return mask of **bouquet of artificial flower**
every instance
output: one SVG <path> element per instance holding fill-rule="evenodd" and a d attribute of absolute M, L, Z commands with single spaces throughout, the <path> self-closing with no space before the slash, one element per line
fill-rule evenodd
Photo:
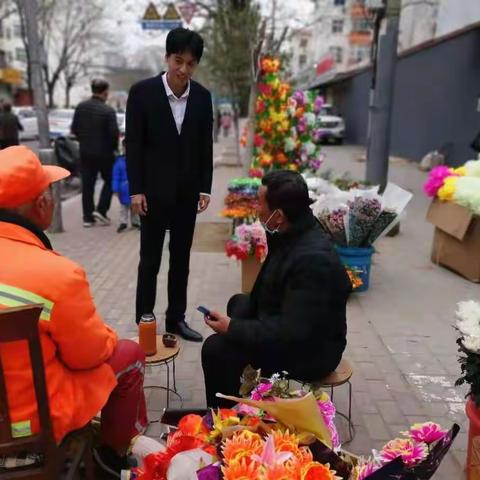
<path fill-rule="evenodd" d="M 424 191 L 427 196 L 445 201 L 450 201 L 456 203 L 469 209 L 475 214 L 480 215 L 480 160 L 473 160 L 468 162 L 462 167 L 456 168 L 452 168 L 442 165 L 436 167 L 431 170 L 427 180 L 424 185 Z"/>
<path fill-rule="evenodd" d="M 459 360 L 461 367 L 461 377 L 457 380 L 456 385 L 459 386 L 465 384 L 469 385 L 470 389 L 468 394 L 478 407 L 480 404 L 480 303 L 473 301 L 464 301 L 458 303 L 456 327 L 455 327 L 459 334 L 457 341 L 460 354 Z"/>
<path fill-rule="evenodd" d="M 267 244 L 265 231 L 259 221 L 249 224 L 242 224 L 236 227 L 234 235 L 226 242 L 226 252 L 228 257 L 234 257 L 238 260 L 244 260 L 250 256 L 256 257 L 259 261 L 263 261 L 267 253 Z"/>
<path fill-rule="evenodd" d="M 246 178 L 236 178 L 231 180 L 228 186 L 228 193 L 224 200 L 225 206 L 221 213 L 222 216 L 234 219 L 253 219 L 257 217 L 258 204 L 258 200 L 257 196 L 258 190 L 261 184 L 261 180 L 257 178 L 244 177 Z"/>

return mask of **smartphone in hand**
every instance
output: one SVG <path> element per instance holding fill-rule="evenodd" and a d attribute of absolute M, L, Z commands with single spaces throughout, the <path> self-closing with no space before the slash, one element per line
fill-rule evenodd
<path fill-rule="evenodd" d="M 199 306 L 198 308 L 197 306 L 197 310 L 203 314 L 204 316 L 209 317 L 210 317 L 210 310 L 203 306 Z"/>

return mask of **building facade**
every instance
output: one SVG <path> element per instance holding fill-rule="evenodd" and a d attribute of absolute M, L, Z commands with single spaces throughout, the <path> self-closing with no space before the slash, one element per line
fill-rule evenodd
<path fill-rule="evenodd" d="M 307 87 L 317 81 L 319 77 L 327 78 L 337 73 L 342 72 L 369 60 L 371 51 L 372 33 L 372 24 L 365 7 L 365 0 L 316 0 L 311 24 L 293 33 L 291 40 L 291 79 L 298 87 Z"/>
<path fill-rule="evenodd" d="M 4 99 L 16 104 L 26 104 L 30 103 L 27 84 L 27 53 L 22 39 L 22 35 L 20 19 L 17 13 L 11 9 L 8 4 L 4 3 L 0 5 L 0 98 Z"/>

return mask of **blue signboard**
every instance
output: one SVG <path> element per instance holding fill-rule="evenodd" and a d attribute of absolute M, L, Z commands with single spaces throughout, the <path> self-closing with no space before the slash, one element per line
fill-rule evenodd
<path fill-rule="evenodd" d="M 146 30 L 173 30 L 171 29 L 182 27 L 182 21 L 172 20 L 142 20 L 141 23 L 143 29 Z"/>

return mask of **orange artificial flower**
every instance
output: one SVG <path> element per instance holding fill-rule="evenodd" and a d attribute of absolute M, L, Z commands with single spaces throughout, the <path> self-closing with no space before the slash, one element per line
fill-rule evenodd
<path fill-rule="evenodd" d="M 203 418 L 201 416 L 193 414 L 188 414 L 181 419 L 178 425 L 178 429 L 184 435 L 191 436 L 199 438 L 206 439 L 209 432 L 208 429 L 203 422 Z"/>
<path fill-rule="evenodd" d="M 338 477 L 335 476 L 335 472 L 330 469 L 328 464 L 324 465 L 317 462 L 311 462 L 302 468 L 301 476 L 301 480 L 336 480 Z"/>
<path fill-rule="evenodd" d="M 264 475 L 264 480 L 295 480 L 299 478 L 297 472 L 288 464 L 278 464 L 268 468 Z"/>
<path fill-rule="evenodd" d="M 238 462 L 234 462 L 227 466 L 222 467 L 223 479 L 226 480 L 262 480 L 262 467 L 255 462 L 247 463 L 245 459 L 243 459 Z"/>
<path fill-rule="evenodd" d="M 259 158 L 260 162 L 260 165 L 263 167 L 267 167 L 271 166 L 273 159 L 272 155 L 266 153 L 262 153 Z"/>
<path fill-rule="evenodd" d="M 275 161 L 280 165 L 285 165 L 287 162 L 288 164 L 288 159 L 284 153 L 280 152 L 275 157 Z"/>
<path fill-rule="evenodd" d="M 232 463 L 237 463 L 244 460 L 246 463 L 250 463 L 249 457 L 254 454 L 259 455 L 262 451 L 262 440 L 259 435 L 248 430 L 243 430 L 243 431 L 226 440 L 222 449 L 225 464 L 228 466 Z"/>
<path fill-rule="evenodd" d="M 297 119 L 298 119 L 303 117 L 305 112 L 304 108 L 300 107 L 299 106 L 296 110 L 295 115 Z"/>

